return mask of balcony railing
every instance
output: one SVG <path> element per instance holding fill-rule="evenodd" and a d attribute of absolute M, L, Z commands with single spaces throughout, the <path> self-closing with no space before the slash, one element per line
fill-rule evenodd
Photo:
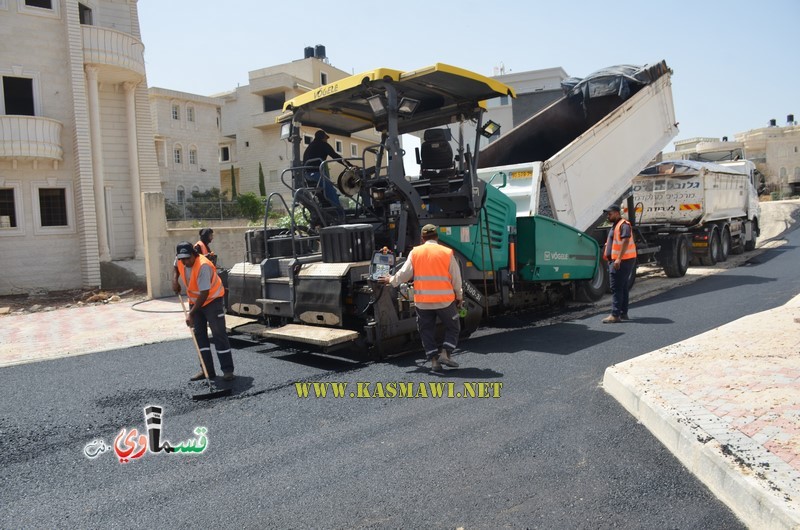
<path fill-rule="evenodd" d="M 111 81 L 119 82 L 140 80 L 145 75 L 144 46 L 142 42 L 129 34 L 108 28 L 84 25 L 82 29 L 84 57 L 84 63 L 109 67 L 105 72 L 101 68 L 101 74 L 103 78 L 111 77 Z"/>
<path fill-rule="evenodd" d="M 4 115 L 0 117 L 0 158 L 62 160 L 63 156 L 63 150 L 61 141 L 62 123 L 48 118 L 32 116 Z"/>

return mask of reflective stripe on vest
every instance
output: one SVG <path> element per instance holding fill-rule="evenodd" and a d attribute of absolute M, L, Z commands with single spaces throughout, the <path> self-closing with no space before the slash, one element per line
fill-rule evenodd
<path fill-rule="evenodd" d="M 196 259 L 191 271 L 191 277 L 187 283 L 186 276 L 186 269 L 181 260 L 178 260 L 177 264 L 180 276 L 187 288 L 187 294 L 190 304 L 194 304 L 201 293 L 197 283 L 201 267 L 206 266 L 210 267 L 212 271 L 211 285 L 209 290 L 209 294 L 203 306 L 204 307 L 216 299 L 224 296 L 224 287 L 215 267 L 206 257 L 199 255 Z"/>
<path fill-rule="evenodd" d="M 630 228 L 630 222 L 622 218 L 616 225 L 613 230 L 613 236 L 611 254 L 612 261 L 616 260 L 620 255 L 622 248 L 622 240 L 620 237 L 620 230 L 623 223 L 628 225 Z M 631 235 L 628 241 L 628 245 L 625 251 L 625 254 L 620 257 L 624 260 L 636 258 L 637 254 L 632 229 L 631 230 Z"/>
<path fill-rule="evenodd" d="M 455 300 L 455 295 L 452 284 L 452 279 L 449 272 L 449 268 L 453 254 L 452 250 L 440 245 L 427 243 L 414 248 L 410 255 L 414 272 L 414 300 L 418 303 L 432 303 L 451 302 Z"/>

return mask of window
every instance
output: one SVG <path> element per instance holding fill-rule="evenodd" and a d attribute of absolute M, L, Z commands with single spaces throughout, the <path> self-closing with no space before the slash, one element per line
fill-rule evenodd
<path fill-rule="evenodd" d="M 92 9 L 87 6 L 79 2 L 79 16 L 80 24 L 87 25 L 93 25 L 92 13 Z"/>
<path fill-rule="evenodd" d="M 176 164 L 182 164 L 182 149 L 180 146 L 176 146 L 173 151 L 173 156 L 175 165 Z"/>
<path fill-rule="evenodd" d="M 180 120 L 180 109 L 179 105 L 173 103 L 172 108 L 172 119 L 175 120 Z"/>
<path fill-rule="evenodd" d="M 197 165 L 197 150 L 190 147 L 189 152 L 189 164 L 193 165 Z"/>
<path fill-rule="evenodd" d="M 59 0 L 17 0 L 18 8 L 18 12 L 30 15 L 54 18 L 60 18 L 59 6 L 60 2 Z M 6 3 L 4 0 L 0 0 L 0 7 L 3 7 Z"/>
<path fill-rule="evenodd" d="M 305 145 L 309 145 L 312 142 L 313 138 L 313 137 L 308 135 L 304 135 L 304 143 Z"/>
<path fill-rule="evenodd" d="M 74 221 L 71 183 L 61 184 L 54 177 L 45 181 L 36 181 L 31 183 L 34 214 L 34 233 L 39 234 L 47 234 L 70 233 L 74 232 Z"/>
<path fill-rule="evenodd" d="M 181 185 L 177 187 L 176 192 L 176 202 L 179 204 L 183 204 L 185 201 L 185 188 Z"/>
<path fill-rule="evenodd" d="M 194 122 L 195 120 L 195 112 L 194 107 L 190 106 L 187 106 L 186 111 L 187 121 L 190 122 Z"/>
<path fill-rule="evenodd" d="M 46 227 L 67 226 L 66 192 L 64 188 L 39 188 L 39 208 L 41 227 Z"/>
<path fill-rule="evenodd" d="M 358 145 L 353 143 L 352 145 L 351 143 L 351 157 L 358 157 Z"/>
<path fill-rule="evenodd" d="M 20 115 L 35 116 L 33 85 L 33 79 L 19 77 L 3 76 L 2 82 L 4 107 L 6 115 Z"/>
<path fill-rule="evenodd" d="M 220 149 L 220 161 L 223 162 L 230 161 L 230 148 L 227 146 L 222 146 Z"/>
<path fill-rule="evenodd" d="M 327 73 L 323 72 L 321 72 L 320 75 L 320 84 L 323 85 L 327 85 L 328 83 L 328 77 Z"/>
<path fill-rule="evenodd" d="M 21 206 L 21 196 L 18 182 L 6 182 L 0 182 L 0 236 L 14 234 L 22 233 L 21 224 L 23 218 L 23 214 Z"/>
<path fill-rule="evenodd" d="M 335 150 L 338 154 L 342 154 L 343 152 L 343 145 L 342 141 L 337 139 L 334 143 L 335 143 Z"/>
<path fill-rule="evenodd" d="M 279 93 L 275 94 L 266 95 L 262 96 L 263 106 L 263 112 L 267 112 L 279 110 L 282 110 L 283 106 L 285 102 L 285 93 Z"/>
<path fill-rule="evenodd" d="M 193 186 L 192 189 L 192 195 L 199 194 L 200 192 L 200 190 L 198 186 Z"/>

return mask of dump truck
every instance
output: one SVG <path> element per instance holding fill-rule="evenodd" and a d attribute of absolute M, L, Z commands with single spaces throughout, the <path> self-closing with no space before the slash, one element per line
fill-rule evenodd
<path fill-rule="evenodd" d="M 376 279 L 397 270 L 420 239 L 420 226 L 431 223 L 440 227 L 439 242 L 452 248 L 463 273 L 466 314 L 461 321 L 462 337 L 471 334 L 485 318 L 505 312 L 558 305 L 572 298 L 576 283 L 595 277 L 601 253 L 597 241 L 573 226 L 535 213 L 520 215 L 513 200 L 478 177 L 480 138 L 497 135 L 497 123 L 483 121 L 486 99 L 515 95 L 511 88 L 495 80 L 441 63 L 409 72 L 381 68 L 345 78 L 287 101 L 277 123 L 292 149 L 292 165 L 280 175 L 287 190 L 267 197 L 264 227 L 246 232 L 247 259 L 229 270 L 228 312 L 252 319 L 235 330 L 283 346 L 306 351 L 334 352 L 343 350 L 378 359 L 419 348 L 412 285 L 382 286 Z M 352 165 L 338 172 L 336 160 L 301 163 L 302 137 L 320 128 L 332 136 L 346 137 L 371 128 L 379 133 L 380 141 L 345 161 Z M 422 136 L 419 178 L 405 175 L 400 134 L 416 133 Z M 344 212 L 328 202 L 320 185 L 323 180 L 310 174 L 330 176 L 342 196 Z M 270 211 L 280 207 L 289 212 L 290 228 L 284 229 L 266 226 Z"/>
<path fill-rule="evenodd" d="M 759 231 L 760 207 L 757 194 L 757 175 L 754 164 L 747 160 L 722 161 L 715 163 L 686 160 L 673 160 L 660 162 L 645 169 L 632 181 L 632 201 L 636 219 L 637 237 L 647 245 L 660 247 L 657 259 L 669 277 L 683 277 L 691 260 L 704 265 L 711 265 L 726 260 L 730 253 L 739 254 L 755 248 Z"/>
<path fill-rule="evenodd" d="M 626 65 L 604 68 L 580 80 L 572 78 L 563 83 L 565 95 L 481 150 L 479 176 L 514 201 L 518 216 L 544 215 L 588 233 L 604 245 L 607 229 L 599 228 L 604 222 L 603 210 L 630 194 L 632 181 L 678 133 L 671 90 L 671 71 L 664 60 L 651 65 L 637 66 Z M 600 267 L 592 280 L 577 284 L 577 298 L 586 301 L 596 301 L 608 290 L 608 273 L 606 267 Z M 640 240 L 639 255 L 642 261 L 658 254 L 660 248 Z"/>

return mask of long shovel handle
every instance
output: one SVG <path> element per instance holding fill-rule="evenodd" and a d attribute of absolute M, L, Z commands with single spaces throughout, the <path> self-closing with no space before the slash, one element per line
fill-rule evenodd
<path fill-rule="evenodd" d="M 202 369 L 207 381 L 210 389 L 211 387 L 211 382 L 208 376 L 208 372 L 200 351 L 199 345 L 198 344 L 194 333 L 194 329 L 190 328 L 190 331 Z M 185 319 L 188 319 L 188 313 L 182 296 L 178 292 L 178 297 L 182 307 Z"/>

